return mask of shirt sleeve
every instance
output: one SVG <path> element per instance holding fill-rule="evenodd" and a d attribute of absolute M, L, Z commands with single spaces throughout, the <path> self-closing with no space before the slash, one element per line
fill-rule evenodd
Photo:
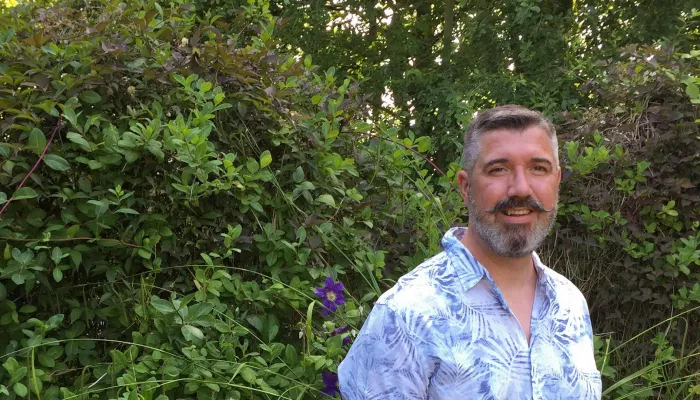
<path fill-rule="evenodd" d="M 584 318 L 586 323 L 585 328 L 585 333 L 587 340 L 588 356 L 590 367 L 592 371 L 590 377 L 592 388 L 589 392 L 591 398 L 597 400 L 602 398 L 602 382 L 601 373 L 598 371 L 595 359 L 594 341 L 594 337 L 589 308 L 585 298 L 583 300 L 583 310 Z"/>
<path fill-rule="evenodd" d="M 403 400 L 426 399 L 429 380 L 436 365 L 426 356 L 428 344 L 421 338 L 413 334 L 416 330 L 400 315 L 385 305 L 379 303 L 371 312 L 346 357 L 338 368 L 341 397 L 346 400 Z"/>

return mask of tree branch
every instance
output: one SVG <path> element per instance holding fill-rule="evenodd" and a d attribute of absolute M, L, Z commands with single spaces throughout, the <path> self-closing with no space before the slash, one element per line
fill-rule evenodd
<path fill-rule="evenodd" d="M 34 165 L 21 182 L 15 191 L 15 192 L 23 187 L 29 177 L 36 169 L 43 159 L 56 134 L 60 129 L 62 125 L 62 117 L 59 118 L 50 138 L 44 148 L 38 159 Z M 12 196 L 0 210 L 0 218 L 4 212 L 12 201 Z"/>

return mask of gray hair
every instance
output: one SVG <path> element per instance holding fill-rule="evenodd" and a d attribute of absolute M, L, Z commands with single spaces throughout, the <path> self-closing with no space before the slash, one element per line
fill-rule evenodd
<path fill-rule="evenodd" d="M 551 140 L 553 154 L 556 166 L 559 166 L 558 143 L 555 129 L 553 125 L 544 115 L 537 111 L 531 110 L 519 105 L 502 105 L 479 113 L 472 121 L 464 137 L 463 158 L 463 167 L 471 177 L 473 171 L 474 165 L 480 153 L 480 141 L 483 135 L 490 131 L 504 128 L 513 130 L 522 131 L 533 126 L 538 126 L 544 129 L 548 134 Z"/>

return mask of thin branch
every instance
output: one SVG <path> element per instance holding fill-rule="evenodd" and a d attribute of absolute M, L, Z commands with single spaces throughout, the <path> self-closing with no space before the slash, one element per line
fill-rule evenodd
<path fill-rule="evenodd" d="M 16 191 L 22 188 L 31 174 L 34 172 L 43 159 L 57 132 L 59 131 L 61 127 L 63 121 L 61 116 L 59 118 L 49 140 L 48 141 L 38 159 L 34 165 L 21 182 L 15 191 Z M 10 198 L 0 210 L 0 218 L 4 212 L 12 201 L 14 199 Z"/>
<path fill-rule="evenodd" d="M 64 242 L 80 240 L 89 241 L 105 241 L 126 246 L 134 248 L 142 248 L 142 246 L 114 239 L 98 238 L 86 237 L 64 238 L 48 239 L 22 238 L 0 237 L 0 240 L 10 241 L 31 242 Z"/>
<path fill-rule="evenodd" d="M 353 134 L 367 138 L 376 138 L 380 139 L 399 145 L 408 150 L 412 152 L 420 157 L 430 164 L 435 170 L 443 176 L 447 175 L 431 160 L 421 153 L 416 150 L 401 143 L 385 137 L 379 136 L 365 135 L 350 131 L 341 131 L 341 133 L 349 133 Z"/>

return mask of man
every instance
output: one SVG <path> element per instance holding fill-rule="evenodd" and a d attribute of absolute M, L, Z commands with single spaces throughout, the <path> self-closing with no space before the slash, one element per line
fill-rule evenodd
<path fill-rule="evenodd" d="M 344 399 L 419 399 L 442 400 L 480 399 L 601 399 L 601 379 L 594 360 L 591 326 L 587 304 L 581 293 L 570 281 L 543 265 L 534 251 L 545 238 L 555 221 L 561 172 L 557 151 L 557 139 L 553 125 L 541 113 L 510 105 L 495 108 L 479 114 L 472 122 L 465 137 L 464 168 L 457 176 L 464 203 L 469 211 L 469 228 L 453 228 L 442 238 L 443 252 L 428 260 L 400 279 L 394 287 L 380 297 L 339 369 L 340 391 Z"/>

